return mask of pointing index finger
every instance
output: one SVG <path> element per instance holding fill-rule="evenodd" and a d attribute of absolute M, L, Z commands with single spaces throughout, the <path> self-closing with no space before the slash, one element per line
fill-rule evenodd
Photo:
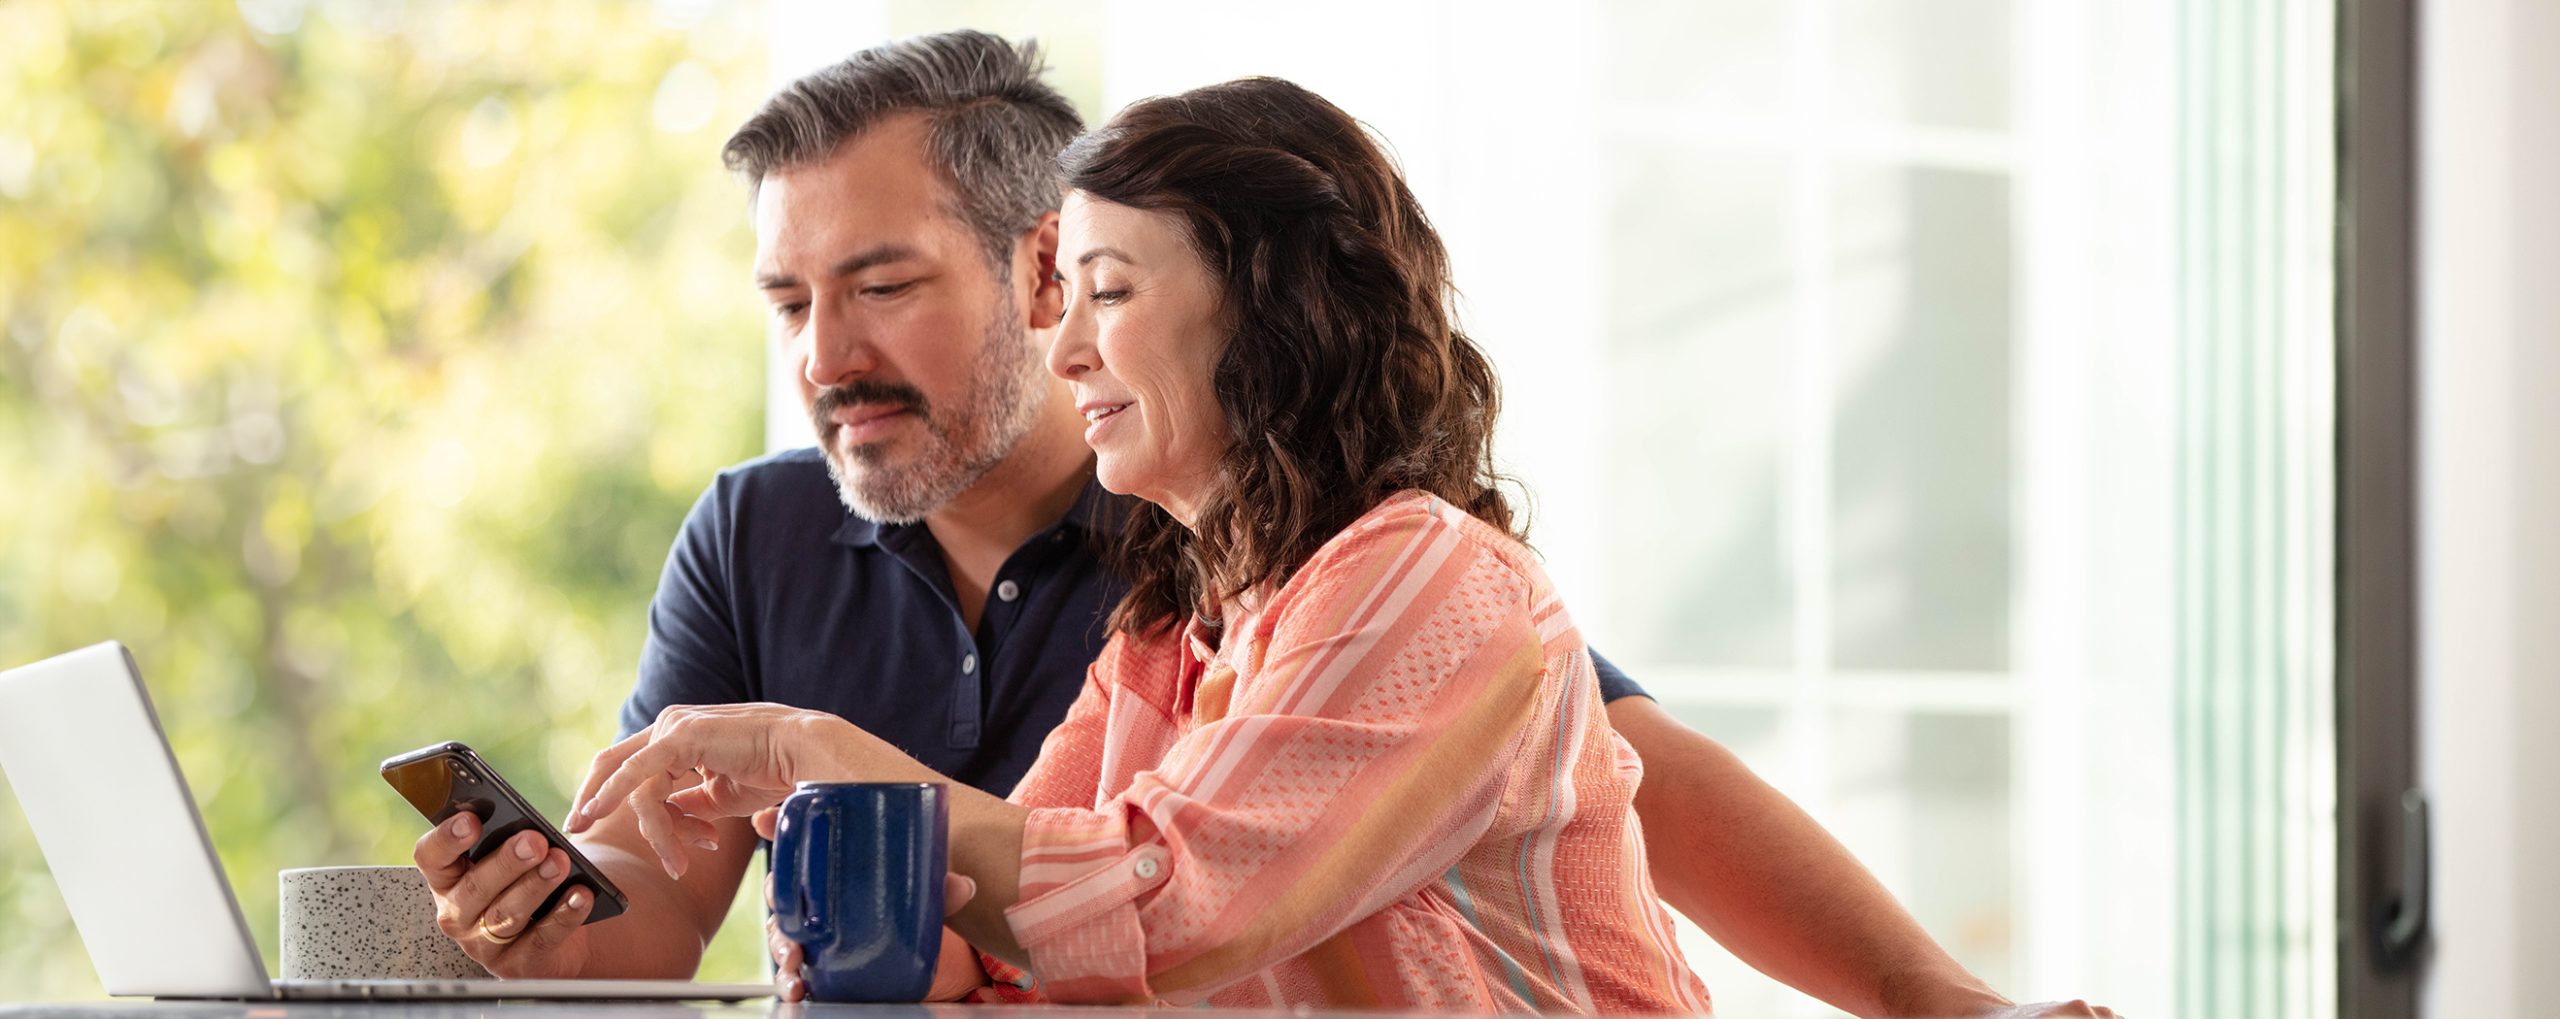
<path fill-rule="evenodd" d="M 629 758 L 649 745 L 655 726 L 642 729 L 595 754 L 573 801 L 567 831 L 573 834 L 583 832 L 594 819 L 610 813 L 610 805 L 600 810 L 593 807 L 600 786 L 616 773 Z"/>
<path fill-rule="evenodd" d="M 687 754 L 675 743 L 650 741 L 625 756 L 586 798 L 572 820 L 572 831 L 582 831 L 593 821 L 612 814 L 623 801 L 641 788 L 643 784 L 659 778 L 672 779 L 689 772 L 692 765 Z"/>

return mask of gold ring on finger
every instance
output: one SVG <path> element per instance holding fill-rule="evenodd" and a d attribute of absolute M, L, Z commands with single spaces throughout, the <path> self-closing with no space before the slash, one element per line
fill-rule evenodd
<path fill-rule="evenodd" d="M 521 936 L 521 932 L 513 935 L 502 935 L 492 929 L 489 921 L 484 918 L 477 926 L 477 932 L 482 938 L 495 945 L 504 946 L 510 944 Z"/>

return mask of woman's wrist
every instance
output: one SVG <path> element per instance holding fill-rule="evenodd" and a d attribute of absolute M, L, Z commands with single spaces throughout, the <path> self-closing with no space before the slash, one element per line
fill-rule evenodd
<path fill-rule="evenodd" d="M 807 712 L 797 720 L 790 745 L 792 749 L 787 773 L 793 782 L 847 782 L 864 780 L 853 744 L 863 736 L 859 729 L 841 717 L 823 712 Z"/>

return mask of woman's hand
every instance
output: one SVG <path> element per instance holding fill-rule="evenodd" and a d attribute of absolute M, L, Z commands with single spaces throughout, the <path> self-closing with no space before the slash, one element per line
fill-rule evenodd
<path fill-rule="evenodd" d="M 633 810 L 639 827 L 670 877 L 681 877 L 687 865 L 686 847 L 716 849 L 714 818 L 749 815 L 783 801 L 800 781 L 863 780 L 866 760 L 885 752 L 912 769 L 914 762 L 835 715 L 767 703 L 708 706 L 671 706 L 650 726 L 598 753 L 576 796 L 567 831 L 577 833 L 626 806 Z M 677 783 L 697 772 L 701 783 L 678 791 Z"/>

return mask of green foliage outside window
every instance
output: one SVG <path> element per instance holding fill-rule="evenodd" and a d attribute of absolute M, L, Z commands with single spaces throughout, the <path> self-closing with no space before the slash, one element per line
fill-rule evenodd
<path fill-rule="evenodd" d="M 0 666 L 117 638 L 135 652 L 260 946 L 274 958 L 276 871 L 291 866 L 405 862 L 421 823 L 374 775 L 383 756 L 444 738 L 468 741 L 555 813 L 592 752 L 609 739 L 644 636 L 647 599 L 681 516 L 714 471 L 758 451 L 764 370 L 742 187 L 718 167 L 717 144 L 765 90 L 760 14 L 677 3 L 217 4 L 17 0 L 0 6 L 0 557 Z M 0 792 L 0 985 L 13 999 L 96 995 L 94 977 L 15 801 Z M 743 899 L 703 976 L 756 979 L 756 916 Z"/>

